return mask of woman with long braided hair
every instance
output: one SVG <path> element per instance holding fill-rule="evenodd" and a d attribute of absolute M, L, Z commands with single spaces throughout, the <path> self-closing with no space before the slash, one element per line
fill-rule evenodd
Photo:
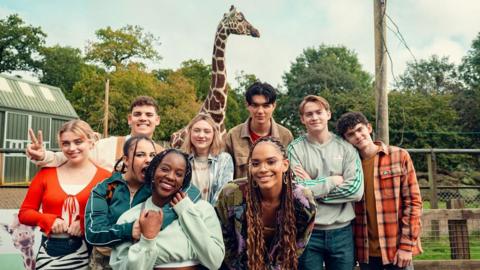
<path fill-rule="evenodd" d="M 249 165 L 247 181 L 229 182 L 223 189 L 219 197 L 216 208 L 222 227 L 226 253 L 223 266 L 228 269 L 247 269 L 254 270 L 277 269 L 297 269 L 298 258 L 302 253 L 312 232 L 316 210 L 314 198 L 311 191 L 293 183 L 293 179 L 285 149 L 279 141 L 271 137 L 263 137 L 252 146 L 249 156 Z"/>

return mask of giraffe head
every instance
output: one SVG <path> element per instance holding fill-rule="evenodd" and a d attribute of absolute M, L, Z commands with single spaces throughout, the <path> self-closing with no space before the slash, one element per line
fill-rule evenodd
<path fill-rule="evenodd" d="M 220 27 L 224 28 L 227 34 L 246 35 L 254 37 L 260 37 L 259 31 L 250 24 L 245 18 L 242 12 L 237 11 L 235 7 L 232 5 L 229 12 L 224 14 L 224 16 L 220 23 Z"/>
<path fill-rule="evenodd" d="M 19 249 L 31 248 L 34 244 L 34 232 L 33 227 L 25 225 L 20 223 L 18 219 L 18 216 L 15 212 L 13 221 L 10 225 L 2 224 L 3 229 L 11 235 L 14 246 Z"/>

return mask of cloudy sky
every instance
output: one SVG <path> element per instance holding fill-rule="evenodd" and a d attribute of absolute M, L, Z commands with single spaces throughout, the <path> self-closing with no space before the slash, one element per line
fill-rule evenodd
<path fill-rule="evenodd" d="M 242 36 L 232 36 L 228 39 L 226 57 L 229 82 L 235 84 L 235 76 L 241 71 L 254 74 L 260 79 L 276 85 L 282 84 L 282 75 L 304 48 L 322 45 L 343 45 L 357 53 L 363 68 L 373 74 L 374 70 L 373 13 L 373 0 L 249 0 L 235 1 L 213 0 L 140 0 L 136 1 L 118 0 L 88 0 L 78 1 L 46 0 L 1 0 L 0 5 L 0 18 L 16 12 L 29 24 L 40 26 L 47 34 L 47 45 L 59 44 L 84 49 L 87 40 L 94 40 L 94 30 L 108 26 L 119 28 L 128 24 L 139 25 L 159 38 L 161 43 L 157 48 L 164 60 L 153 64 L 149 68 L 178 68 L 181 62 L 190 59 L 201 59 L 210 64 L 215 29 L 223 14 L 233 3 L 261 33 L 261 39 Z M 480 31 L 480 0 L 398 0 L 387 2 L 387 13 L 396 24 L 414 55 L 418 59 L 427 58 L 433 54 L 449 57 L 452 62 L 459 63 L 470 47 L 472 41 Z M 393 33 L 388 31 L 388 45 L 393 61 L 393 73 L 398 76 L 404 70 L 406 62 L 414 59 Z"/>

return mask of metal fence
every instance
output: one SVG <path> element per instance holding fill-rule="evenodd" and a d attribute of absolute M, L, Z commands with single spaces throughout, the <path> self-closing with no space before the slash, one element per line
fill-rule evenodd
<path fill-rule="evenodd" d="M 480 208 L 480 186 L 476 185 L 450 186 L 443 186 L 439 185 L 437 170 L 437 154 L 461 154 L 480 155 L 480 149 L 407 149 L 408 152 L 412 154 L 421 154 L 425 155 L 427 163 L 428 186 L 422 186 L 421 189 L 424 202 L 424 208 L 431 209 L 446 208 L 446 203 L 452 199 L 462 199 L 465 203 L 465 207 L 470 208 Z M 418 155 L 414 155 L 416 156 L 411 158 L 422 158 Z"/>

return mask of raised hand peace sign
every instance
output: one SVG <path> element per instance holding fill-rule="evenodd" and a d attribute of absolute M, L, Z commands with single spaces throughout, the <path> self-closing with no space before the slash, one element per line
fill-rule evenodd
<path fill-rule="evenodd" d="M 26 154 L 33 160 L 40 161 L 44 159 L 45 157 L 45 150 L 43 147 L 43 135 L 41 130 L 38 131 L 38 135 L 36 137 L 34 132 L 30 127 L 29 129 L 29 135 L 31 142 L 31 143 L 27 145 Z"/>

